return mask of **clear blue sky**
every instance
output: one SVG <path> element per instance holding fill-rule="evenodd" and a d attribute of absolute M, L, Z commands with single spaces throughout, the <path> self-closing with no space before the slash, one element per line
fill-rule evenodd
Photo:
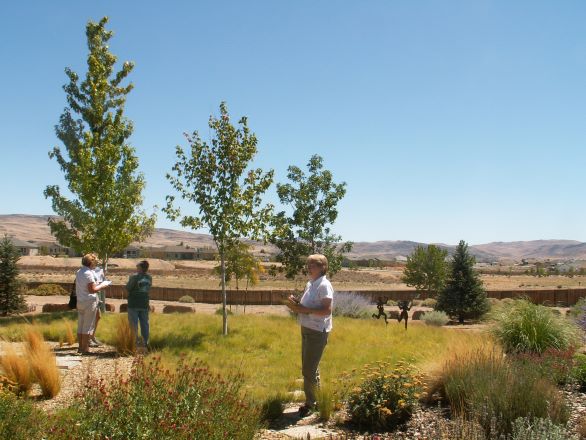
<path fill-rule="evenodd" d="M 321 154 L 337 180 L 347 182 L 347 195 L 341 204 L 335 231 L 354 241 L 397 240 L 455 243 L 461 238 L 471 243 L 541 239 L 571 239 L 586 241 L 584 190 L 586 129 L 586 1 L 474 1 L 245 1 L 59 1 L 3 1 L 0 35 L 0 164 L 0 213 L 50 214 L 52 209 L 41 193 L 47 184 L 65 185 L 56 163 L 46 153 L 58 142 L 53 130 L 66 103 L 64 91 L 66 65 L 84 75 L 86 58 L 85 23 L 107 14 L 115 34 L 109 45 L 120 61 L 133 60 L 137 65 L 130 77 L 136 88 L 128 97 L 126 115 L 136 123 L 131 141 L 140 158 L 140 167 L 146 177 L 145 207 L 162 206 L 171 188 L 164 176 L 174 162 L 174 146 L 185 143 L 181 133 L 197 129 L 207 138 L 207 119 L 225 99 L 234 118 L 244 114 L 260 140 L 257 166 L 275 169 L 276 181 L 283 181 L 289 164 L 304 165 L 313 153 Z M 160 212 L 158 226 L 179 229 Z M 276 200 L 274 187 L 269 198 Z"/>

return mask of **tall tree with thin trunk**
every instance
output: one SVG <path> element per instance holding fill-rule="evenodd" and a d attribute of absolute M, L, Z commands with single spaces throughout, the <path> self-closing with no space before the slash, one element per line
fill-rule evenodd
<path fill-rule="evenodd" d="M 0 314 L 4 315 L 21 312 L 26 310 L 26 304 L 22 292 L 22 285 L 18 278 L 19 272 L 17 263 L 20 258 L 20 251 L 15 247 L 6 234 L 0 242 Z"/>
<path fill-rule="evenodd" d="M 341 243 L 342 237 L 331 233 L 330 225 L 334 223 L 338 216 L 337 205 L 346 193 L 346 182 L 334 183 L 331 171 L 323 168 L 323 158 L 318 155 L 313 155 L 307 165 L 309 173 L 307 176 L 298 166 L 289 166 L 287 176 L 290 182 L 283 184 L 277 184 L 277 193 L 282 204 L 292 208 L 292 212 L 289 216 L 284 210 L 273 217 L 274 231 L 270 241 L 280 249 L 278 258 L 283 264 L 287 278 L 293 278 L 305 269 L 305 258 L 311 254 L 321 253 L 327 257 L 329 265 L 328 273 L 332 275 L 341 269 L 343 254 L 349 252 L 353 246 L 351 242 Z"/>
<path fill-rule="evenodd" d="M 185 135 L 191 150 L 187 153 L 179 146 L 175 147 L 178 160 L 167 177 L 182 199 L 198 206 L 196 215 L 182 215 L 180 209 L 176 205 L 174 196 L 167 196 L 167 204 L 164 210 L 171 220 L 180 219 L 180 223 L 183 227 L 195 229 L 206 227 L 212 236 L 218 249 L 220 260 L 223 312 L 223 334 L 228 335 L 226 283 L 226 261 L 227 253 L 242 238 L 260 239 L 265 236 L 272 215 L 273 207 L 269 204 L 263 205 L 262 196 L 273 182 L 273 170 L 265 172 L 261 169 L 251 169 L 250 164 L 257 152 L 257 138 L 248 128 L 246 116 L 239 119 L 239 129 L 231 124 L 226 103 L 221 102 L 219 117 L 210 116 L 209 127 L 214 135 L 209 143 L 203 141 L 197 131 Z"/>
<path fill-rule="evenodd" d="M 106 16 L 97 23 L 90 21 L 85 28 L 89 52 L 87 60 L 88 70 L 84 79 L 81 83 L 78 75 L 69 68 L 64 69 L 70 81 L 64 87 L 68 103 L 56 128 L 56 133 L 64 148 L 54 147 L 49 156 L 57 161 L 64 174 L 72 199 L 63 194 L 57 185 L 46 186 L 45 197 L 52 200 L 53 209 L 60 217 L 48 220 L 52 233 L 62 245 L 71 247 L 81 253 L 96 252 L 106 270 L 109 258 L 114 254 L 121 251 L 133 241 L 141 241 L 152 232 L 156 218 L 154 214 L 148 216 L 141 210 L 145 181 L 143 175 L 137 172 L 138 162 L 134 148 L 127 142 L 133 131 L 133 123 L 124 116 L 124 107 L 127 95 L 133 88 L 133 84 L 121 85 L 133 68 L 133 62 L 124 62 L 120 71 L 114 72 L 117 57 L 109 51 L 108 42 L 114 33 L 105 29 L 108 20 Z"/>
<path fill-rule="evenodd" d="M 448 277 L 444 288 L 439 295 L 435 309 L 446 312 L 450 316 L 457 317 L 460 323 L 463 323 L 465 319 L 478 318 L 487 312 L 490 308 L 485 289 L 484 290 L 483 283 L 478 274 L 474 269 L 475 260 L 474 256 L 470 255 L 468 250 L 468 246 L 462 239 L 457 247 L 452 260 Z"/>

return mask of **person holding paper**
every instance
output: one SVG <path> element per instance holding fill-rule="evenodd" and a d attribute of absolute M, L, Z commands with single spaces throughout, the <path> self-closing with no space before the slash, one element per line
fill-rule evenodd
<path fill-rule="evenodd" d="M 306 258 L 306 269 L 310 279 L 300 300 L 292 295 L 288 298 L 287 306 L 293 311 L 299 314 L 299 322 L 301 326 L 302 358 L 302 371 L 304 382 L 305 404 L 299 408 L 299 416 L 304 417 L 316 409 L 316 391 L 320 384 L 319 365 L 321 358 L 328 341 L 329 333 L 332 329 L 332 314 L 334 290 L 330 282 L 326 277 L 328 266 L 327 258 L 319 253 Z"/>
<path fill-rule="evenodd" d="M 76 272 L 76 288 L 78 319 L 78 327 L 77 331 L 79 346 L 78 353 L 83 354 L 89 353 L 89 344 L 90 338 L 94 331 L 95 327 L 98 308 L 98 298 L 97 293 L 111 283 L 105 282 L 99 283 L 96 278 L 94 271 L 97 265 L 98 259 L 95 254 L 91 253 L 83 256 L 82 261 L 82 267 Z"/>
<path fill-rule="evenodd" d="M 98 299 L 98 308 L 96 314 L 96 320 L 94 330 L 90 337 L 89 346 L 92 347 L 99 347 L 102 345 L 100 341 L 96 339 L 96 335 L 98 324 L 100 320 L 102 314 L 105 313 L 105 294 L 104 290 L 97 293 Z M 105 281 L 105 273 L 101 267 L 97 267 L 93 270 L 95 275 L 97 283 L 101 283 Z"/>

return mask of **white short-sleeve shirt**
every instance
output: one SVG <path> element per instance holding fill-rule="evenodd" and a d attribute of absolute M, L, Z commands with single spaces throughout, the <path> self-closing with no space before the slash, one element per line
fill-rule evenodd
<path fill-rule="evenodd" d="M 85 304 L 93 302 L 97 302 L 98 298 L 96 293 L 91 293 L 88 289 L 88 284 L 93 283 L 97 283 L 96 277 L 94 271 L 89 268 L 84 266 L 85 267 L 80 268 L 76 274 L 76 288 L 77 302 L 80 303 Z"/>
<path fill-rule="evenodd" d="M 332 299 L 332 308 L 333 306 L 333 300 L 334 290 L 330 282 L 324 275 L 314 280 L 307 283 L 305 290 L 300 302 L 304 307 L 313 308 L 317 309 L 322 307 L 322 300 L 328 298 Z M 330 332 L 332 328 L 332 316 L 330 312 L 330 315 L 324 316 L 319 316 L 312 314 L 299 314 L 299 322 L 301 326 L 321 332 L 323 331 Z"/>

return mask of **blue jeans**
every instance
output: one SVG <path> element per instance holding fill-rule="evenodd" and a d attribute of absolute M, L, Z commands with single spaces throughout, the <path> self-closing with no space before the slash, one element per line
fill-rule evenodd
<path fill-rule="evenodd" d="M 131 328 L 137 336 L 137 343 L 138 341 L 138 324 L 140 323 L 141 336 L 144 342 L 145 346 L 148 344 L 149 336 L 149 309 L 140 309 L 128 308 L 128 317 Z"/>

